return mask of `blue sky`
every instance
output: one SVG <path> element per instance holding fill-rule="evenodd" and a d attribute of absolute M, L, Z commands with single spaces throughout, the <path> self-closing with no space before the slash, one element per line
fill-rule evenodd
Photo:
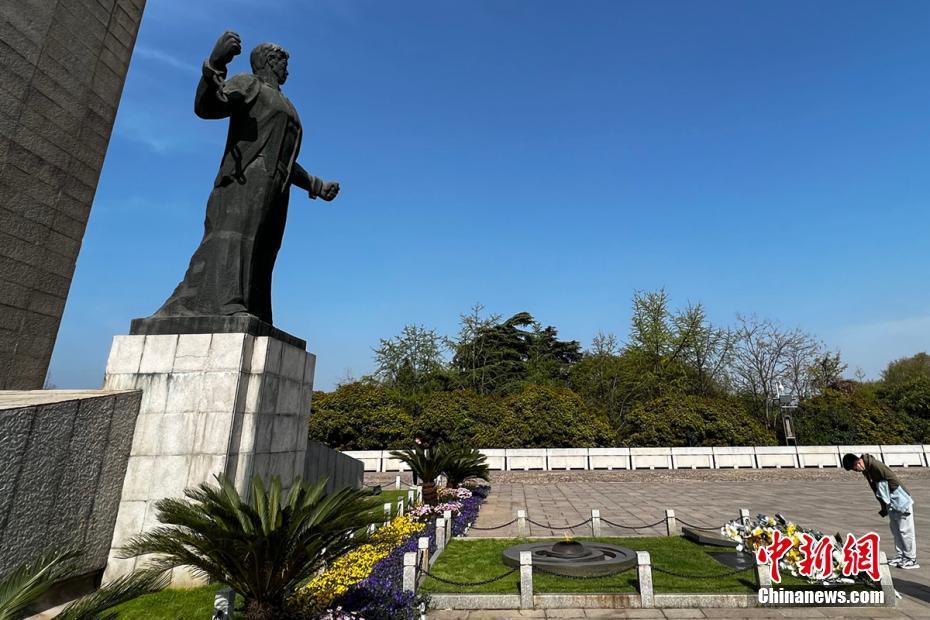
<path fill-rule="evenodd" d="M 503 316 L 525 310 L 586 346 L 599 329 L 626 336 L 633 290 L 666 288 L 676 306 L 701 301 L 715 322 L 732 323 L 736 312 L 754 313 L 811 331 L 872 377 L 891 359 L 930 348 L 930 5 L 925 2 L 630 2 L 305 0 L 148 2 L 52 362 L 51 381 L 60 387 L 98 387 L 113 334 L 127 333 L 131 318 L 152 314 L 178 283 L 201 236 L 204 209 L 225 141 L 226 123 L 195 118 L 191 106 L 201 63 L 224 28 L 240 32 L 245 52 L 230 69 L 248 71 L 247 51 L 262 41 L 278 42 L 292 53 L 286 93 L 300 112 L 305 133 L 300 162 L 319 177 L 341 181 L 342 192 L 334 203 L 308 200 L 298 189 L 292 193 L 287 234 L 274 273 L 275 324 L 307 340 L 318 357 L 317 386 L 328 390 L 342 377 L 372 371 L 372 346 L 412 322 L 453 334 L 459 315 L 477 301 Z"/>

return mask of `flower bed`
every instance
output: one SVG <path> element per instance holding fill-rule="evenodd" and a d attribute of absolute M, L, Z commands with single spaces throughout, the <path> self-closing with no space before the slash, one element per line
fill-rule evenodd
<path fill-rule="evenodd" d="M 402 592 L 404 553 L 417 551 L 419 537 L 429 537 L 431 553 L 436 548 L 435 519 L 448 509 L 453 513 L 451 529 L 453 536 L 462 536 L 477 518 L 480 506 L 490 491 L 489 486 L 470 486 L 466 488 L 440 490 L 441 504 L 435 507 L 417 506 L 403 517 L 399 517 L 373 535 L 380 542 L 364 546 L 340 558 L 331 568 L 308 584 L 304 600 L 311 601 L 315 609 L 328 608 L 326 618 L 358 617 L 367 620 L 412 620 L 418 617 L 425 597 Z"/>

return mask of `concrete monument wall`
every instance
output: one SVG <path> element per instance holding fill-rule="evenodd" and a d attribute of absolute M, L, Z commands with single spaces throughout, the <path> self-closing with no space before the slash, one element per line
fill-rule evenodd
<path fill-rule="evenodd" d="M 73 546 L 82 551 L 72 577 L 102 571 L 106 563 L 141 397 L 141 392 L 60 391 L 20 392 L 0 392 L 0 575 L 43 552 Z"/>
<path fill-rule="evenodd" d="M 0 390 L 38 389 L 43 385 L 85 229 L 146 0 L 4 0 L 0 2 L 0 212 Z"/>
<path fill-rule="evenodd" d="M 345 488 L 361 488 L 363 484 L 364 472 L 364 465 L 361 461 L 330 448 L 318 441 L 308 441 L 302 477 L 306 482 L 313 482 L 324 477 L 328 477 L 327 488 L 328 493 Z"/>

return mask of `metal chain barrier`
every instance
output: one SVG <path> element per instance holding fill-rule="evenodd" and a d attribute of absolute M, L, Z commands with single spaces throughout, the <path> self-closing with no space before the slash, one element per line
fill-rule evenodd
<path fill-rule="evenodd" d="M 621 574 L 636 568 L 635 565 L 624 568 L 617 571 L 601 575 L 587 576 L 578 576 L 566 575 L 549 571 L 534 565 L 532 568 L 534 575 L 536 572 L 563 578 L 577 580 L 587 580 L 613 577 Z"/>
<path fill-rule="evenodd" d="M 565 530 L 577 528 L 587 524 L 591 522 L 593 518 L 589 518 L 579 523 L 574 525 L 564 526 L 554 526 L 542 523 L 537 522 L 528 518 L 527 517 L 527 522 L 534 525 L 547 529 L 554 530 Z"/>
<path fill-rule="evenodd" d="M 482 531 L 489 531 L 501 529 L 509 526 L 517 522 L 516 518 L 509 522 L 499 525 L 491 527 L 480 527 L 473 525 L 469 526 L 469 529 L 477 530 Z"/>
<path fill-rule="evenodd" d="M 681 573 L 669 570 L 653 565 L 651 570 L 668 575 L 686 579 L 700 579 L 719 578 L 731 576 L 740 573 L 756 569 L 755 565 L 722 573 L 718 573 L 707 575 Z"/>
<path fill-rule="evenodd" d="M 485 580 L 473 582 L 461 582 L 447 579 L 433 575 L 419 567 L 418 566 L 417 572 L 422 575 L 444 584 L 464 587 L 485 585 L 499 581 L 517 572 L 520 568 L 515 568 L 503 574 Z"/>
<path fill-rule="evenodd" d="M 665 517 L 651 524 L 645 524 L 637 525 L 633 526 L 616 523 L 601 517 L 601 521 L 606 524 L 618 528 L 635 530 L 638 529 L 644 529 L 653 527 L 657 526 L 666 522 Z"/>
<path fill-rule="evenodd" d="M 683 525 L 690 528 L 697 530 L 710 531 L 719 531 L 721 528 L 721 526 L 700 526 L 694 525 L 680 518 L 676 517 L 677 521 Z"/>

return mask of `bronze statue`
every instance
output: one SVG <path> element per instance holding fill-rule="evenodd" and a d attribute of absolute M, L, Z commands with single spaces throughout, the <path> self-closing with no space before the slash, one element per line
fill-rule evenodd
<path fill-rule="evenodd" d="M 285 228 L 291 184 L 307 191 L 310 197 L 331 201 L 339 192 L 339 183 L 323 181 L 309 173 L 296 162 L 302 135 L 301 123 L 294 107 L 280 89 L 287 79 L 288 53 L 278 46 L 266 43 L 257 46 L 249 56 L 253 73 L 240 73 L 227 80 L 227 65 L 241 50 L 241 41 L 236 33 L 226 32 L 218 40 L 209 58 L 203 65 L 203 74 L 197 89 L 194 110 L 203 119 L 230 119 L 225 151 L 207 206 L 203 239 L 192 257 L 184 279 L 153 317 L 253 316 L 272 324 L 271 290 L 273 269 Z"/>

